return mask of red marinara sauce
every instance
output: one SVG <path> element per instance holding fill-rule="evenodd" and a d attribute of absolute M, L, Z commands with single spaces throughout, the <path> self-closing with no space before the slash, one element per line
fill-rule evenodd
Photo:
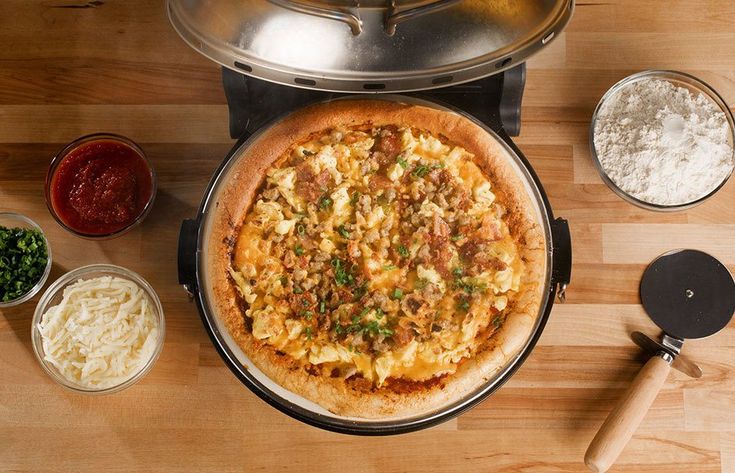
<path fill-rule="evenodd" d="M 129 227 L 145 212 L 154 192 L 154 177 L 152 169 L 140 152 L 124 142 L 106 138 L 102 138 L 82 143 L 60 158 L 60 162 L 52 172 L 49 193 L 51 206 L 62 223 L 77 233 L 93 236 L 110 235 Z"/>

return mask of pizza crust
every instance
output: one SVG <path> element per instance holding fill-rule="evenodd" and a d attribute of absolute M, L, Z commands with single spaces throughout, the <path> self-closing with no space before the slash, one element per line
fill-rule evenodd
<path fill-rule="evenodd" d="M 310 106 L 291 114 L 252 138 L 227 174 L 212 211 L 211 224 L 205 234 L 204 281 L 210 291 L 212 312 L 222 321 L 237 344 L 255 365 L 274 382 L 338 415 L 370 419 L 413 416 L 430 412 L 460 400 L 483 386 L 520 353 L 532 334 L 545 296 L 547 257 L 545 235 L 523 181 L 518 176 L 503 145 L 472 121 L 458 114 L 424 106 L 372 99 L 334 101 Z M 526 264 L 520 289 L 503 325 L 486 346 L 472 358 L 462 362 L 456 372 L 422 388 L 400 393 L 384 389 L 360 390 L 339 379 L 309 374 L 295 359 L 279 353 L 271 346 L 257 340 L 247 330 L 238 295 L 228 276 L 231 251 L 237 237 L 238 228 L 264 179 L 266 170 L 279 159 L 288 148 L 311 135 L 336 126 L 350 127 L 367 123 L 377 126 L 389 124 L 421 128 L 437 136 L 443 136 L 475 155 L 475 161 L 489 178 L 508 211 L 508 225 Z"/>

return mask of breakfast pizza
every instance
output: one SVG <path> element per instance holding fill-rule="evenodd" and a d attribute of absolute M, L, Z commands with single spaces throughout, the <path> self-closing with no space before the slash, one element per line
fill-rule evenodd
<path fill-rule="evenodd" d="M 234 339 L 253 362 L 278 384 L 338 414 L 366 418 L 379 418 L 423 412 L 456 399 L 481 386 L 519 352 L 530 336 L 539 313 L 545 272 L 545 240 L 525 188 L 508 163 L 507 153 L 488 132 L 457 114 L 426 107 L 374 100 L 357 100 L 315 105 L 287 118 L 260 136 L 218 203 L 221 219 L 210 242 L 213 278 L 220 313 Z"/>

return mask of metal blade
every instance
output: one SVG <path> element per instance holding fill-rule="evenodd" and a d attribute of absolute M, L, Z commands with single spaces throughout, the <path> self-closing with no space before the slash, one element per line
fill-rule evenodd
<path fill-rule="evenodd" d="M 699 378 L 703 375 L 701 368 L 685 356 L 678 353 L 682 343 L 673 343 L 677 340 L 665 334 L 664 338 L 667 343 L 663 344 L 652 339 L 639 331 L 634 331 L 631 335 L 632 340 L 639 346 L 652 355 L 658 352 L 663 351 L 671 355 L 674 359 L 671 366 L 681 372 L 693 378 Z"/>

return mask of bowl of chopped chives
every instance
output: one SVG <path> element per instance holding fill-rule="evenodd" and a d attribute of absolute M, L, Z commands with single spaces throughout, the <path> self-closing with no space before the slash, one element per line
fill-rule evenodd
<path fill-rule="evenodd" d="M 29 300 L 41 290 L 49 276 L 52 264 L 51 250 L 47 240 L 40 226 L 28 217 L 12 212 L 0 212 L 0 309 L 18 305 Z"/>

